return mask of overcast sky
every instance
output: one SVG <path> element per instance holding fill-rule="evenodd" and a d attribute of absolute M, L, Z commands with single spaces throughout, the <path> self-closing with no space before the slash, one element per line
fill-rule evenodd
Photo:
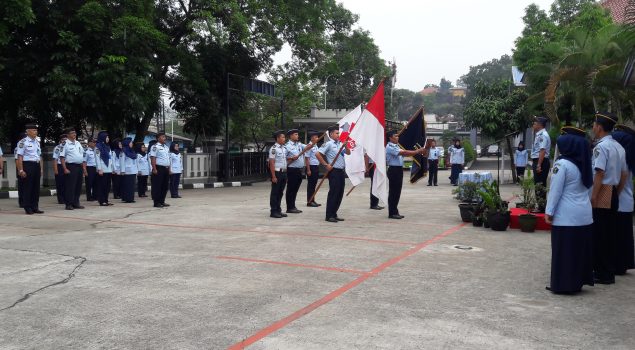
<path fill-rule="evenodd" d="M 428 83 L 438 84 L 443 76 L 454 84 L 459 77 L 468 72 L 470 66 L 477 65 L 507 53 L 511 54 L 515 39 L 520 35 L 523 28 L 522 16 L 526 7 L 532 3 L 536 3 L 547 12 L 553 0 L 391 0 L 384 1 L 370 0 L 340 0 L 346 8 L 359 15 L 358 26 L 370 32 L 381 52 L 381 57 L 389 62 L 395 57 L 398 68 L 397 88 L 404 88 L 419 92 Z M 283 53 L 276 58 L 276 62 L 286 61 Z"/>

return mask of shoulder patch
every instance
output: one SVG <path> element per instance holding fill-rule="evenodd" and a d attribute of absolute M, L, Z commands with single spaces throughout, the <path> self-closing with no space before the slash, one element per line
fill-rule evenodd
<path fill-rule="evenodd" d="M 537 139 L 539 143 L 542 143 L 543 141 L 543 137 L 541 136 L 540 135 Z"/>
<path fill-rule="evenodd" d="M 156 152 L 157 148 L 156 144 L 155 146 L 152 147 L 152 151 L 155 152 Z"/>
<path fill-rule="evenodd" d="M 24 143 L 25 143 L 23 139 L 18 145 L 19 148 L 23 148 L 24 147 Z"/>
<path fill-rule="evenodd" d="M 600 153 L 599 149 L 595 148 L 597 149 L 594 149 L 593 154 L 594 154 L 594 158 L 595 158 L 599 157 Z"/>
<path fill-rule="evenodd" d="M 271 150 L 271 154 L 273 155 L 277 154 L 276 153 L 275 147 L 272 147 Z"/>
<path fill-rule="evenodd" d="M 553 174 L 557 174 L 559 170 L 559 169 L 558 165 L 555 165 L 553 169 Z"/>
<path fill-rule="evenodd" d="M 95 154 L 99 155 L 100 153 L 99 149 L 97 149 L 93 152 L 95 152 Z"/>

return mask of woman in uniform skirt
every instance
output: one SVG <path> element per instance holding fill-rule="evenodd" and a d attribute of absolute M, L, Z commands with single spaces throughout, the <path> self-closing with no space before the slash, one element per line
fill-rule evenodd
<path fill-rule="evenodd" d="M 619 200 L 617 226 L 616 245 L 615 275 L 624 275 L 630 269 L 635 268 L 633 228 L 633 212 L 634 208 L 633 187 L 633 174 L 635 170 L 635 130 L 622 125 L 617 125 L 612 135 L 615 140 L 622 145 L 625 150 L 626 161 L 629 173 L 623 189 L 619 195 Z"/>
<path fill-rule="evenodd" d="M 140 142 L 135 145 L 135 150 L 138 155 L 137 158 L 138 175 L 137 176 L 137 185 L 138 195 L 140 198 L 147 197 L 146 193 L 147 191 L 148 178 L 150 173 L 150 166 L 146 147 L 143 142 Z"/>
<path fill-rule="evenodd" d="M 111 142 L 111 159 L 113 163 L 112 170 L 112 176 L 111 174 L 112 181 L 113 199 L 121 199 L 121 173 L 122 171 L 121 166 L 122 144 L 120 139 L 117 138 Z"/>
<path fill-rule="evenodd" d="M 125 138 L 122 142 L 123 146 L 122 159 L 122 164 L 121 197 L 123 202 L 128 203 L 134 203 L 135 185 L 135 181 L 138 172 L 137 161 L 137 154 L 134 150 L 132 140 L 131 138 Z"/>
<path fill-rule="evenodd" d="M 95 153 L 97 171 L 96 182 L 96 196 L 100 206 L 107 206 L 114 205 L 108 201 L 111 184 L 111 176 L 113 168 L 113 163 L 112 152 L 109 145 L 109 137 L 107 132 L 103 131 L 98 134 Z"/>
<path fill-rule="evenodd" d="M 169 149 L 170 161 L 171 164 L 170 169 L 170 187 L 171 198 L 182 198 L 179 194 L 179 186 L 181 174 L 183 169 L 182 162 L 182 157 L 179 150 L 179 143 L 172 142 Z"/>
<path fill-rule="evenodd" d="M 546 288 L 556 294 L 570 294 L 580 292 L 584 284 L 593 286 L 592 227 L 592 208 L 590 200 L 590 190 L 593 184 L 593 180 L 590 145 L 586 138 L 586 133 L 582 130 L 572 127 L 563 127 L 562 134 L 557 140 L 557 144 L 560 155 L 553 168 L 550 189 L 548 194 L 546 212 L 546 221 L 552 224 L 551 238 L 552 244 L 551 284 Z"/>

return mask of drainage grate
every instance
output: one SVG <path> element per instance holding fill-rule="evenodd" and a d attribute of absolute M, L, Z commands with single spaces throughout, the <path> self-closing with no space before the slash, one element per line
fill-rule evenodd
<path fill-rule="evenodd" d="M 454 249 L 465 250 L 473 250 L 474 248 L 470 246 L 460 245 L 454 245 L 453 247 Z"/>

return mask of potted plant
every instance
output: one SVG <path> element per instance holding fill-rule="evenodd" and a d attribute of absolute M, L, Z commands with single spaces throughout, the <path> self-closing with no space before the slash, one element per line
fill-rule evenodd
<path fill-rule="evenodd" d="M 510 214 L 506 202 L 503 201 L 500 195 L 498 184 L 496 181 L 491 182 L 487 181 L 482 183 L 482 188 L 478 190 L 478 194 L 482 199 L 485 205 L 487 212 L 487 221 L 493 231 L 505 231 L 509 225 L 510 219 Z"/>
<path fill-rule="evenodd" d="M 474 209 L 474 210 L 472 214 L 472 222 L 474 227 L 482 227 L 484 223 L 484 212 L 485 208 L 483 203 L 479 203 Z"/>
<path fill-rule="evenodd" d="M 536 195 L 535 198 L 535 206 L 534 210 L 529 210 L 533 213 L 544 213 L 546 208 L 546 191 L 547 193 L 546 187 L 542 184 L 540 183 L 535 185 L 535 193 L 538 194 L 542 194 L 540 195 Z"/>
<path fill-rule="evenodd" d="M 519 179 L 519 183 L 521 188 L 521 192 L 520 196 L 521 202 L 517 203 L 516 206 L 518 208 L 523 208 L 531 210 L 535 207 L 535 186 L 533 178 L 530 171 L 528 171 L 527 175 Z"/>
<path fill-rule="evenodd" d="M 465 182 L 460 184 L 458 188 L 453 191 L 453 194 L 455 194 L 457 199 L 461 200 L 461 203 L 459 205 L 460 214 L 463 222 L 471 222 L 473 214 L 475 208 L 478 204 L 478 191 L 479 185 L 474 182 Z"/>
<path fill-rule="evenodd" d="M 529 213 L 525 214 L 523 214 L 519 216 L 519 224 L 522 232 L 534 232 L 537 224 L 537 216 L 533 214 Z"/>

